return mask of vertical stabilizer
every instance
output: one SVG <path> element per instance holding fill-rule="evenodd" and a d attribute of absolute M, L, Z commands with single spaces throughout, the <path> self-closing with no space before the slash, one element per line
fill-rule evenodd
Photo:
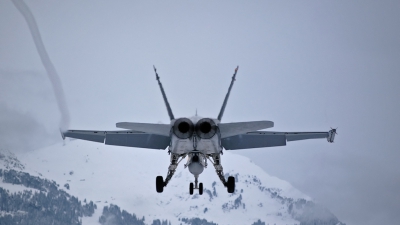
<path fill-rule="evenodd" d="M 162 93 L 163 98 L 168 112 L 168 114 L 170 118 L 170 120 L 173 120 L 174 119 L 174 115 L 173 114 L 170 106 L 165 93 L 161 82 L 160 83 L 160 79 L 156 70 L 155 66 L 153 65 L 154 70 L 156 75 L 156 78 L 158 82 L 160 89 Z"/>
<path fill-rule="evenodd" d="M 226 95 L 222 106 L 217 119 L 220 121 L 221 121 L 226 105 L 229 98 L 230 93 L 233 86 L 234 82 L 236 79 L 235 79 L 239 66 L 236 67 L 238 68 L 236 68 L 234 73 L 232 77 L 232 80 L 229 87 L 228 91 Z"/>

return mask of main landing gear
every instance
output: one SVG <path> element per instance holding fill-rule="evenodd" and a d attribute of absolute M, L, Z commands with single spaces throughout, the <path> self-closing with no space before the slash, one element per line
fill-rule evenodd
<path fill-rule="evenodd" d="M 229 176 L 228 178 L 228 182 L 227 180 L 226 185 L 228 193 L 234 193 L 235 189 L 235 178 L 233 176 Z"/>
<path fill-rule="evenodd" d="M 162 176 L 157 176 L 156 179 L 156 189 L 158 193 L 162 193 L 165 185 L 164 181 Z"/>
<path fill-rule="evenodd" d="M 212 160 L 209 158 L 208 158 L 213 164 L 216 172 L 221 181 L 227 189 L 228 193 L 234 193 L 235 189 L 235 179 L 233 176 L 229 176 L 227 182 L 223 174 L 223 168 L 221 164 L 221 161 L 220 154 L 212 154 L 211 156 Z"/>
<path fill-rule="evenodd" d="M 180 155 L 171 153 L 171 163 L 168 169 L 168 173 L 165 181 L 162 176 L 156 176 L 156 190 L 158 193 L 162 193 L 165 187 L 169 182 L 175 172 L 178 165 L 187 154 Z M 235 193 L 235 179 L 233 176 L 229 176 L 227 180 L 225 178 L 223 174 L 223 170 L 220 159 L 220 154 L 213 154 L 205 156 L 212 162 L 215 168 L 217 174 L 223 184 L 227 189 L 228 193 Z M 189 185 L 189 192 L 192 196 L 195 188 L 199 190 L 199 195 L 203 195 L 203 183 L 198 183 L 198 176 L 195 172 L 195 183 L 191 182 Z"/>
<path fill-rule="evenodd" d="M 156 189 L 158 193 L 162 193 L 165 186 L 167 186 L 168 183 L 172 177 L 175 172 L 178 165 L 182 160 L 182 159 L 186 157 L 186 154 L 181 155 L 172 153 L 171 152 L 170 165 L 168 169 L 168 173 L 166 178 L 164 182 L 164 180 L 162 176 L 157 176 L 156 179 Z"/>

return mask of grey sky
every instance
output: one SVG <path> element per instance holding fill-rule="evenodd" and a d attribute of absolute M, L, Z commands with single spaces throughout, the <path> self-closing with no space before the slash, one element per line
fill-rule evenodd
<path fill-rule="evenodd" d="M 115 123 L 122 121 L 151 122 L 168 122 L 168 116 L 151 67 L 156 65 L 175 116 L 192 116 L 197 108 L 199 115 L 216 117 L 236 66 L 241 66 L 222 121 L 271 120 L 275 122 L 274 131 L 322 131 L 339 126 L 336 142 L 330 145 L 324 140 L 290 143 L 285 147 L 258 149 L 237 152 L 249 157 L 269 173 L 286 180 L 327 207 L 343 221 L 349 224 L 396 224 L 400 219 L 400 173 L 397 129 L 400 125 L 399 87 L 400 83 L 400 3 L 395 1 L 251 1 L 188 2 L 76 1 L 53 2 L 40 0 L 27 2 L 35 17 L 48 52 L 61 78 L 71 116 L 71 129 L 115 129 Z M 33 118 L 50 132 L 57 132 L 59 114 L 48 82 L 44 78 L 32 79 L 33 75 L 45 77 L 45 72 L 24 20 L 10 1 L 2 0 L 0 4 L 0 110 L 2 119 L 11 114 L 26 116 L 27 120 Z"/>

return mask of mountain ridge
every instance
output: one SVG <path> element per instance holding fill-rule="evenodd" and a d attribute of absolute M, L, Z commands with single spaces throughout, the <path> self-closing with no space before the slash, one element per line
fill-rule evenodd
<path fill-rule="evenodd" d="M 189 195 L 189 182 L 193 181 L 193 176 L 181 166 L 163 193 L 158 195 L 155 190 L 155 176 L 160 175 L 165 176 L 169 162 L 169 157 L 166 151 L 158 151 L 142 149 L 123 148 L 76 140 L 57 144 L 38 150 L 17 155 L 23 167 L 19 170 L 29 171 L 33 176 L 45 177 L 54 181 L 59 184 L 61 189 L 81 199 L 89 199 L 99 206 L 92 216 L 82 218 L 82 224 L 99 224 L 98 219 L 102 214 L 101 210 L 116 205 L 130 213 L 134 213 L 139 218 L 144 217 L 146 225 L 156 220 L 168 221 L 172 224 L 179 224 L 192 218 L 204 219 L 219 224 L 252 224 L 260 220 L 270 224 L 323 224 L 343 224 L 328 210 L 313 203 L 311 198 L 297 190 L 287 182 L 267 174 L 259 167 L 246 158 L 227 151 L 222 155 L 222 163 L 226 176 L 231 175 L 236 177 L 236 192 L 230 195 L 220 182 L 211 164 L 198 179 L 204 183 L 204 195 Z"/>

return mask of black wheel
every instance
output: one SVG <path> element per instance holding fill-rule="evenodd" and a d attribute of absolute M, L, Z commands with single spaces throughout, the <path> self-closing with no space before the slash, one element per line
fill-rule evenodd
<path fill-rule="evenodd" d="M 199 183 L 199 195 L 202 195 L 203 193 L 203 183 Z"/>
<path fill-rule="evenodd" d="M 193 183 L 190 183 L 189 190 L 190 195 L 193 195 L 194 186 Z"/>
<path fill-rule="evenodd" d="M 164 185 L 164 181 L 162 176 L 157 176 L 156 179 L 156 189 L 158 193 L 162 193 L 163 191 Z"/>
<path fill-rule="evenodd" d="M 228 177 L 227 185 L 227 189 L 228 193 L 234 193 L 235 189 L 235 178 L 233 176 L 229 176 L 231 177 Z"/>

